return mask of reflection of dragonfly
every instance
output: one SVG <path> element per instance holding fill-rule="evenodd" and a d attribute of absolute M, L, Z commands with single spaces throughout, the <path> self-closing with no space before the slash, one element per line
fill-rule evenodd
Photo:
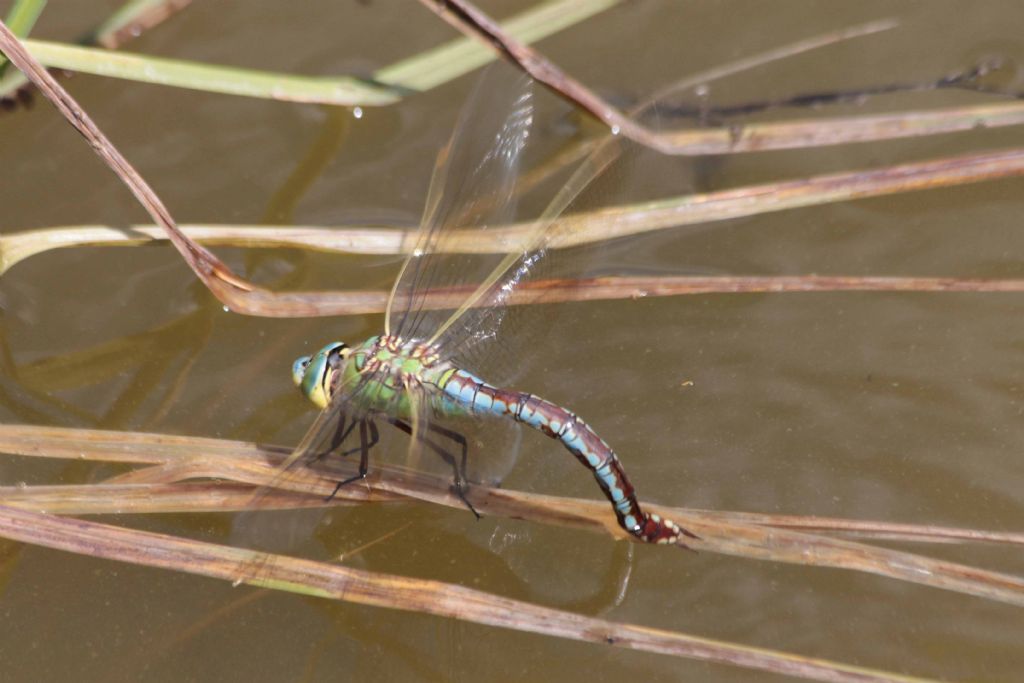
<path fill-rule="evenodd" d="M 357 428 L 361 460 L 358 474 L 337 486 L 365 477 L 369 450 L 379 439 L 375 421 L 385 421 L 410 434 L 414 444 L 440 455 L 455 471 L 455 491 L 475 514 L 465 495 L 467 442 L 460 433 L 437 424 L 437 417 L 506 417 L 528 425 L 558 440 L 592 472 L 624 529 L 642 541 L 680 544 L 683 536 L 693 536 L 669 520 L 643 510 L 620 463 L 610 446 L 573 413 L 534 395 L 497 388 L 458 366 L 476 360 L 505 317 L 510 297 L 539 266 L 552 236 L 553 221 L 601 169 L 595 159 L 586 162 L 528 231 L 530 236 L 508 248 L 511 253 L 491 259 L 459 253 L 455 228 L 461 220 L 488 238 L 487 230 L 509 223 L 516 200 L 517 170 L 531 136 L 535 117 L 535 100 L 527 88 L 519 87 L 496 93 L 478 87 L 435 168 L 418 243 L 405 262 L 388 301 L 384 333 L 351 347 L 341 342 L 330 343 L 314 355 L 297 359 L 293 367 L 293 380 L 313 403 L 325 409 L 288 462 L 313 454 L 336 449 Z M 432 288 L 455 287 L 471 283 L 472 292 L 454 312 L 428 310 L 427 291 Z M 507 118 L 496 131 L 481 110 L 498 108 Z"/>

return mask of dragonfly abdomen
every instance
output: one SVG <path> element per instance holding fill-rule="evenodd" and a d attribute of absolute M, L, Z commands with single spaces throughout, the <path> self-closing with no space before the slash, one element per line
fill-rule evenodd
<path fill-rule="evenodd" d="M 508 416 L 560 441 L 585 466 L 591 470 L 601 489 L 612 504 L 620 526 L 630 533 L 648 542 L 675 543 L 682 535 L 689 535 L 671 521 L 646 513 L 641 509 L 633 488 L 618 458 L 610 446 L 585 422 L 573 413 L 551 402 L 531 394 L 500 389 L 461 369 L 452 368 L 439 386 L 445 395 L 471 413 L 479 415 Z"/>

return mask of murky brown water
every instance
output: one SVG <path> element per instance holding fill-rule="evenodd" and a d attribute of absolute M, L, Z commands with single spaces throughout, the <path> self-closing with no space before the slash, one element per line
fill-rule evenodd
<path fill-rule="evenodd" d="M 700 507 L 1019 530 L 1024 526 L 1024 326 L 1019 295 L 845 293 L 681 297 L 557 307 L 558 326 L 524 362 L 519 386 L 570 406 L 615 445 L 644 499 Z M 349 559 L 354 567 L 454 582 L 508 596 L 604 617 L 900 672 L 953 680 L 1019 681 L 1024 667 L 1024 618 L 1016 608 L 858 574 L 640 548 L 562 529 L 410 505 L 337 511 L 326 521 L 302 515 L 266 515 L 265 525 L 237 525 L 232 515 L 120 519 L 121 523 L 224 542 L 261 543 L 322 556 L 353 549 L 411 522 L 407 529 Z M 763 675 L 396 612 L 233 588 L 224 583 L 3 543 L 0 666 L 4 680 L 681 680 L 754 681 Z M 0 280 L 4 341 L 17 364 L 109 347 L 124 363 L 67 379 L 27 374 L 3 377 L 2 419 L 9 422 L 155 431 L 295 443 L 310 420 L 287 377 L 292 358 L 333 338 L 361 339 L 379 330 L 382 316 L 310 321 L 263 320 L 224 313 L 169 247 L 53 251 L 20 264 Z M 67 86 L 155 187 L 181 222 L 414 223 L 422 205 L 434 153 L 448 133 L 473 76 L 355 120 L 346 113 L 76 76 Z M 1011 0 L 978 4 L 930 1 L 898 3 L 737 2 L 631 3 L 542 44 L 546 54 L 603 92 L 633 96 L 705 68 L 852 23 L 897 15 L 903 24 L 895 31 L 771 65 L 714 86 L 716 103 L 769 99 L 802 91 L 932 79 L 994 54 L 1021 63 L 1024 8 Z M 1007 181 L 788 212 L 651 235 L 606 250 L 603 264 L 714 274 L 849 274 L 1022 277 L 1021 181 Z M 277 2 L 200 3 L 128 46 L 133 51 L 311 74 L 364 73 L 446 40 L 452 32 L 414 3 L 304 2 L 301 12 Z M 0 117 L 2 229 L 145 221 L 143 211 L 48 105 Z M 1019 144 L 1019 129 L 977 134 L 680 163 L 680 183 L 710 189 Z M 386 286 L 397 264 L 346 257 L 220 249 L 232 266 L 260 281 L 298 287 Z M 553 442 L 529 433 L 508 486 L 596 498 L 592 480 Z M 118 3 L 50 3 L 40 37 L 76 37 Z M 81 482 L 99 475 L 81 464 L 17 462 L 0 464 L 3 481 Z M 1024 572 L 1020 550 L 949 546 L 928 553 L 1008 572 Z M 921 107 L 973 101 L 962 93 L 932 94 L 869 103 L 871 107 Z M 312 148 L 330 151 L 327 166 L 298 191 L 293 179 Z M 481 3 L 500 17 L 529 3 Z M 618 603 L 618 581 L 628 572 L 628 590 Z"/>

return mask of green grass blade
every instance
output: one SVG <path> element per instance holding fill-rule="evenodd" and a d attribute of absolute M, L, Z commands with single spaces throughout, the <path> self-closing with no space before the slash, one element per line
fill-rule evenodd
<path fill-rule="evenodd" d="M 29 34 L 46 5 L 46 0 L 17 0 L 14 4 L 6 17 L 5 22 L 12 31 L 21 38 Z"/>
<path fill-rule="evenodd" d="M 351 77 L 312 77 L 219 66 L 98 49 L 73 46 L 45 41 L 25 40 L 24 45 L 44 66 L 156 84 L 189 88 L 226 94 L 302 102 L 313 102 L 340 105 L 381 105 L 395 102 L 399 96 L 389 89 L 371 85 Z"/>
<path fill-rule="evenodd" d="M 11 31 L 20 38 L 26 37 L 31 31 L 46 5 L 46 0 L 16 0 L 5 18 L 5 22 Z M 5 56 L 0 53 L 0 75 L 3 74 L 9 62 Z"/>
<path fill-rule="evenodd" d="M 137 37 L 141 32 L 152 28 L 189 5 L 192 0 L 129 0 L 102 23 L 75 42 L 82 45 L 99 46 L 115 50 L 128 40 Z M 21 72 L 11 69 L 0 78 L 0 98 L 10 97 L 27 84 L 28 80 Z M 16 34 L 22 37 L 27 37 L 28 31 Z M 7 59 L 0 55 L 0 65 Z M 4 70 L 0 66 L 0 74 Z"/>
<path fill-rule="evenodd" d="M 376 85 L 350 76 L 313 77 L 197 63 L 44 41 L 26 40 L 24 45 L 44 66 L 103 76 L 233 95 L 347 106 L 380 106 L 394 103 L 400 99 L 399 90 L 420 91 L 431 89 L 461 76 L 495 59 L 493 51 L 468 38 L 460 38 L 377 71 L 372 78 L 382 85 Z M 513 35 L 525 42 L 536 41 L 559 32 L 617 4 L 623 0 L 553 0 L 528 10 L 507 21 L 504 26 Z M 103 26 L 114 25 L 153 0 L 131 2 L 111 17 Z"/>
<path fill-rule="evenodd" d="M 379 70 L 374 75 L 374 79 L 380 83 L 417 91 L 425 91 L 446 83 L 486 64 L 495 59 L 495 53 L 475 40 L 461 38 L 401 61 Z M 541 4 L 503 23 L 501 27 L 516 38 L 527 43 L 532 43 L 559 32 L 618 4 L 623 0 L 558 0 Z"/>

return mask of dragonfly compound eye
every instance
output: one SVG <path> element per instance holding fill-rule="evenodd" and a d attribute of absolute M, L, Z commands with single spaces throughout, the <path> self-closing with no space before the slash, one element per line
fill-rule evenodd
<path fill-rule="evenodd" d="M 328 394 L 331 376 L 339 369 L 345 356 L 344 351 L 348 347 L 340 342 L 334 342 L 323 347 L 311 357 L 301 357 L 294 362 L 292 368 L 293 380 L 305 396 L 316 405 L 322 408 L 326 406 L 330 398 Z"/>
<path fill-rule="evenodd" d="M 293 362 L 292 369 L 292 375 L 293 381 L 297 386 L 301 385 L 305 373 L 311 359 L 310 355 L 298 358 Z"/>

